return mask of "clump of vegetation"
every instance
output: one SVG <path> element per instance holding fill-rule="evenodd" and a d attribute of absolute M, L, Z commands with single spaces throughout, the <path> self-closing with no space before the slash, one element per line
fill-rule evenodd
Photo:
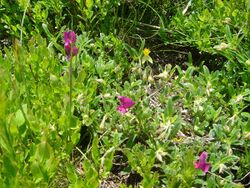
<path fill-rule="evenodd" d="M 250 163 L 250 55 L 249 42 L 250 0 L 206 1 L 170 1 L 161 2 L 157 0 L 141 1 L 118 0 L 114 1 L 72 0 L 40 0 L 35 2 L 28 0 L 9 1 L 0 0 L 1 22 L 0 51 L 0 155 L 0 187 L 146 187 L 248 187 L 250 183 L 249 175 Z"/>

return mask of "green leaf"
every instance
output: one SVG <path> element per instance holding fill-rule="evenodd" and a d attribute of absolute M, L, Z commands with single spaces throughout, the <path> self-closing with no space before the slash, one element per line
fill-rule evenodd
<path fill-rule="evenodd" d="M 79 132 L 75 132 L 71 133 L 71 140 L 73 144 L 77 144 L 79 142 L 81 135 Z"/>
<path fill-rule="evenodd" d="M 6 97 L 4 94 L 5 93 L 1 91 L 0 96 L 0 119 L 4 119 L 5 115 L 6 103 L 7 98 Z"/>
<path fill-rule="evenodd" d="M 148 54 L 147 56 L 143 56 L 142 59 L 142 64 L 143 64 L 148 61 L 149 62 L 152 64 L 153 64 L 153 60 Z"/>
<path fill-rule="evenodd" d="M 42 163 L 49 159 L 53 150 L 52 149 L 50 145 L 46 140 L 46 138 L 42 138 L 44 139 L 41 141 L 42 142 L 38 144 L 37 147 L 35 154 L 35 160 L 41 163 Z"/>
<path fill-rule="evenodd" d="M 28 4 L 29 0 L 18 0 L 19 4 L 22 9 L 23 9 L 27 8 L 25 7 L 28 6 Z"/>
<path fill-rule="evenodd" d="M 93 5 L 93 0 L 86 0 L 86 6 L 88 9 L 92 9 Z"/>
<path fill-rule="evenodd" d="M 14 123 L 19 127 L 25 123 L 25 119 L 21 110 L 19 109 L 15 114 Z"/>
<path fill-rule="evenodd" d="M 74 184 L 77 180 L 77 175 L 75 169 L 75 168 L 72 164 L 68 164 L 66 165 L 67 177 L 71 184 Z"/>
<path fill-rule="evenodd" d="M 33 161 L 33 163 L 31 165 L 31 171 L 33 175 L 35 178 L 35 183 L 40 183 L 38 182 L 42 181 L 43 177 L 43 173 L 38 162 L 37 161 Z"/>
<path fill-rule="evenodd" d="M 64 53 L 64 48 L 60 45 L 57 43 L 57 38 L 58 40 L 59 34 L 56 39 L 50 32 L 48 28 L 47 24 L 43 23 L 42 26 L 45 32 L 50 39 L 51 41 L 52 39 L 53 44 L 56 48 L 58 50 L 62 53 Z M 60 31 L 59 33 L 60 35 L 63 31 L 64 29 L 65 31 L 65 26 L 63 26 Z"/>
<path fill-rule="evenodd" d="M 139 54 L 136 50 L 136 49 L 131 47 L 130 45 L 126 44 L 124 45 L 126 46 L 124 46 L 127 51 L 132 58 L 136 58 L 140 55 Z"/>
<path fill-rule="evenodd" d="M 224 7 L 224 4 L 222 0 L 215 0 L 215 2 L 218 6 L 220 8 Z"/>
<path fill-rule="evenodd" d="M 83 187 L 90 188 L 97 188 L 99 187 L 99 183 L 98 172 L 96 170 L 87 158 L 85 158 L 83 162 L 83 169 L 86 177 L 84 182 L 85 184 L 85 186 Z"/>
<path fill-rule="evenodd" d="M 208 70 L 207 66 L 204 65 L 203 67 L 203 71 L 206 78 L 207 77 L 208 78 L 210 74 L 209 69 Z"/>
<path fill-rule="evenodd" d="M 155 187 L 156 182 L 158 182 L 158 174 L 156 173 L 150 174 L 152 173 L 145 173 L 143 177 L 142 186 L 144 188 L 150 188 Z"/>
<path fill-rule="evenodd" d="M 112 148 L 111 148 L 108 150 L 107 151 L 104 155 L 101 160 L 102 162 L 101 168 L 102 170 L 102 177 L 107 178 L 105 177 L 109 177 L 108 176 L 113 164 L 113 160 L 115 149 L 113 146 Z"/>
<path fill-rule="evenodd" d="M 212 166 L 212 170 L 210 171 L 214 172 L 219 169 L 221 164 L 231 163 L 234 162 L 239 159 L 237 156 L 232 156 L 234 155 L 230 156 L 227 156 L 223 158 L 218 161 Z"/>
<path fill-rule="evenodd" d="M 167 113 L 167 117 L 171 117 L 173 115 L 174 111 L 174 107 L 173 103 L 172 98 L 169 98 L 167 103 L 167 107 L 166 111 Z"/>
<path fill-rule="evenodd" d="M 3 162 L 6 172 L 6 173 L 9 177 L 13 177 L 16 176 L 17 171 L 17 167 L 12 163 L 15 161 L 10 158 L 4 155 L 3 158 Z"/>
<path fill-rule="evenodd" d="M 99 167 L 100 163 L 100 154 L 98 146 L 99 140 L 97 136 L 95 136 L 93 140 L 91 152 L 92 160 L 93 160 L 96 167 Z"/>

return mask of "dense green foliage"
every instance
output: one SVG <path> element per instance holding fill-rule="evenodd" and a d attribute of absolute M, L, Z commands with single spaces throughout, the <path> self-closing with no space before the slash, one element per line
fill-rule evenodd
<path fill-rule="evenodd" d="M 112 187 L 192 187 L 242 187 L 250 185 L 250 46 L 250 0 L 206 0 L 189 1 L 129 0 L 39 0 L 35 1 L 23 0 L 0 0 L 0 49 L 0 187 Z M 63 33 L 70 30 L 75 31 L 77 35 L 76 45 L 78 49 L 78 54 L 68 59 L 64 48 Z M 127 96 L 136 103 L 125 114 L 121 114 L 117 109 L 119 102 L 118 96 Z M 205 173 L 193 166 L 203 151 L 208 153 L 209 172 Z"/>

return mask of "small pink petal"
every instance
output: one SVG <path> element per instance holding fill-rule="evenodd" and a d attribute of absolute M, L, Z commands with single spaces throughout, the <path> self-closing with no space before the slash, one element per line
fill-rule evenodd
<path fill-rule="evenodd" d="M 125 114 L 128 110 L 127 109 L 133 106 L 135 103 L 133 100 L 127 97 L 122 96 L 118 96 L 118 97 L 120 100 L 120 104 L 117 108 L 117 109 L 121 114 Z"/>
<path fill-rule="evenodd" d="M 117 107 L 117 109 L 121 114 L 125 114 L 127 111 L 128 110 L 121 105 Z"/>
<path fill-rule="evenodd" d="M 65 42 L 74 43 L 76 42 L 76 34 L 72 31 L 68 31 L 64 32 L 64 40 Z"/>
<path fill-rule="evenodd" d="M 197 170 L 199 168 L 199 164 L 200 163 L 196 162 L 195 161 L 194 166 Z"/>
<path fill-rule="evenodd" d="M 207 173 L 211 165 L 209 165 L 211 164 L 206 162 L 206 157 L 207 159 L 208 153 L 206 152 L 202 152 L 199 158 L 199 161 L 194 163 L 194 167 L 197 169 L 201 169 L 204 173 Z"/>
<path fill-rule="evenodd" d="M 209 163 L 205 163 L 205 164 L 202 170 L 203 170 L 204 173 L 207 173 L 210 167 L 210 164 Z"/>
<path fill-rule="evenodd" d="M 118 96 L 118 99 L 119 97 L 121 104 L 124 106 L 122 107 L 128 108 L 132 107 L 135 103 L 133 100 L 127 97 L 122 96 Z"/>
<path fill-rule="evenodd" d="M 200 161 L 205 161 L 208 155 L 208 153 L 206 152 L 202 152 L 199 158 Z"/>
<path fill-rule="evenodd" d="M 73 56 L 77 55 L 78 51 L 78 48 L 75 46 L 73 46 L 72 53 Z"/>
<path fill-rule="evenodd" d="M 68 55 L 70 54 L 71 48 L 70 43 L 65 43 L 64 46 L 67 56 Z"/>

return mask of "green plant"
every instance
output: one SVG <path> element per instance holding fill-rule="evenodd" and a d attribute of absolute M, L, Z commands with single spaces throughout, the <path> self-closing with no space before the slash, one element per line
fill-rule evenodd
<path fill-rule="evenodd" d="M 248 186 L 250 133 L 249 48 L 249 25 L 244 19 L 249 17 L 249 1 L 173 1 L 160 2 L 156 0 L 140 1 L 84 1 L 80 0 L 66 1 L 62 0 L 36 1 L 2 1 L 0 9 L 2 13 L 0 31 L 8 32 L 3 38 L 13 38 L 11 47 L 1 46 L 0 59 L 0 178 L 0 187 L 100 187 L 104 186 L 131 187 L 135 186 L 148 187 L 239 187 Z M 156 50 L 163 47 L 163 51 L 176 53 L 182 57 L 179 62 L 169 63 L 169 55 Z M 197 61 L 194 47 L 208 56 L 204 61 Z"/>

